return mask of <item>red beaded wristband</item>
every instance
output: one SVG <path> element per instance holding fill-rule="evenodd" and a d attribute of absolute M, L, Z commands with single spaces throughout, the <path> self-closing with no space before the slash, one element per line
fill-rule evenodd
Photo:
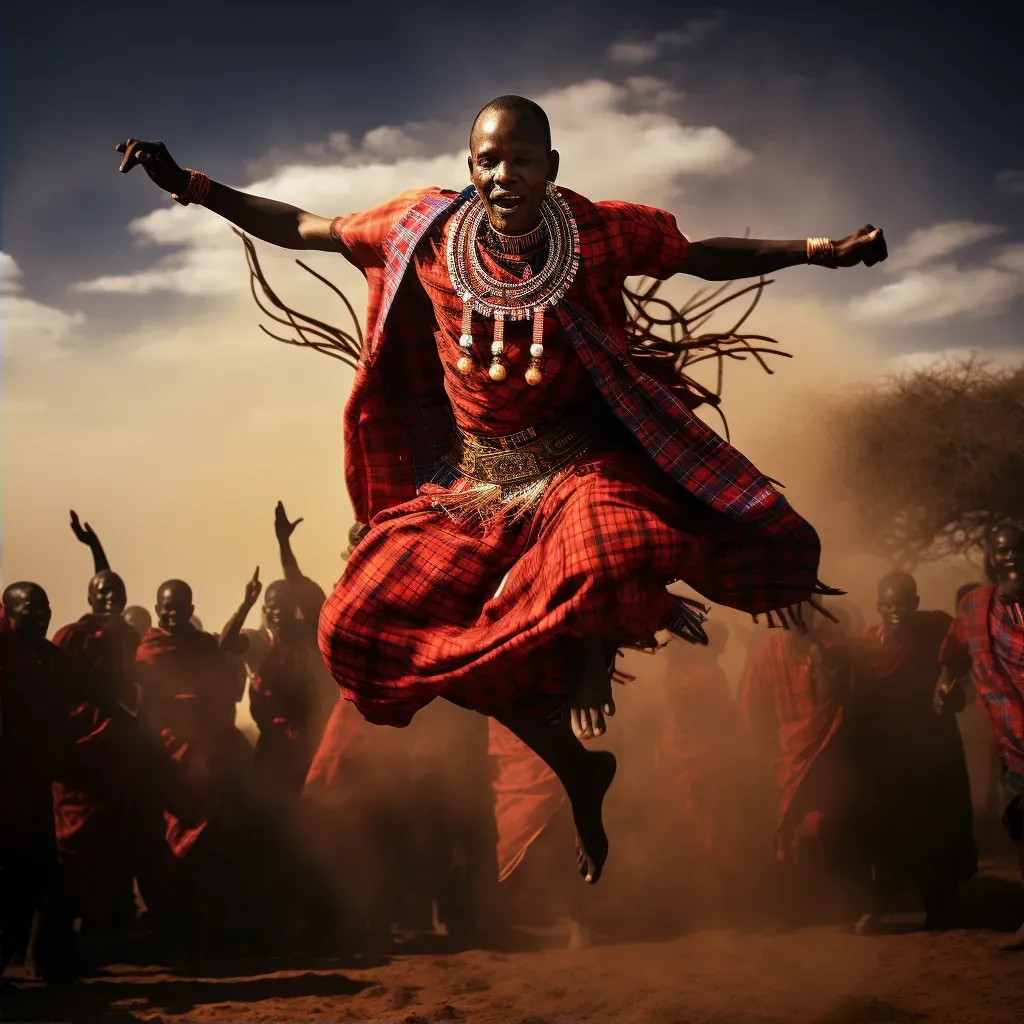
<path fill-rule="evenodd" d="M 192 204 L 202 205 L 207 197 L 211 186 L 210 178 L 203 173 L 189 168 L 189 182 L 183 194 L 175 193 L 171 195 L 174 201 L 184 206 Z"/>

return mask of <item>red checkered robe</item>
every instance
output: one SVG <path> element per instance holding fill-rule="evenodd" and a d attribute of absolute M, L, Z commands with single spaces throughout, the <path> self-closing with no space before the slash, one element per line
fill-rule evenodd
<path fill-rule="evenodd" d="M 544 761 L 511 732 L 492 718 L 488 720 L 489 730 L 488 755 L 493 758 L 496 770 L 492 783 L 497 839 L 496 851 L 499 882 L 504 882 L 522 862 L 529 848 L 549 824 L 566 800 L 565 791 L 557 777 Z"/>
<path fill-rule="evenodd" d="M 133 670 L 139 634 L 119 616 L 87 615 L 59 630 L 52 641 L 74 658 L 82 675 L 87 699 L 72 711 L 78 736 L 70 753 L 64 777 L 54 783 L 53 791 L 59 859 L 64 873 L 77 898 L 83 917 L 94 921 L 116 917 L 126 921 L 134 914 L 132 850 L 135 842 L 133 788 L 138 779 L 137 748 L 137 723 L 132 714 L 138 702 Z"/>
<path fill-rule="evenodd" d="M 820 547 L 815 533 L 758 471 L 692 414 L 685 400 L 630 362 L 621 287 L 628 276 L 669 277 L 681 268 L 687 244 L 669 213 L 626 203 L 594 203 L 563 189 L 579 226 L 583 266 L 567 297 L 549 316 L 544 384 L 535 390 L 522 384 L 529 324 L 513 324 L 506 330 L 509 380 L 494 386 L 479 373 L 467 379 L 456 372 L 459 306 L 442 258 L 449 216 L 463 196 L 431 189 L 407 194 L 375 210 L 336 220 L 332 230 L 344 254 L 365 273 L 369 287 L 367 343 L 345 415 L 346 480 L 357 518 L 371 525 L 320 617 L 320 649 L 343 693 L 370 722 L 401 726 L 437 695 L 486 714 L 517 707 L 539 716 L 556 713 L 565 701 L 569 669 L 559 636 L 601 635 L 610 648 L 648 640 L 657 629 L 670 627 L 681 608 L 664 587 L 680 578 L 711 599 L 757 613 L 805 599 L 815 590 Z M 434 503 L 436 497 L 465 489 L 470 482 L 430 483 L 434 466 L 451 445 L 453 417 L 464 431 L 491 436 L 538 425 L 568 408 L 592 422 L 608 419 L 610 436 L 554 478 L 535 514 L 516 523 L 455 525 Z M 480 323 L 477 352 L 485 352 L 491 326 Z M 512 276 L 493 262 L 490 272 Z"/>
<path fill-rule="evenodd" d="M 821 833 L 827 806 L 802 790 L 812 769 L 834 742 L 842 722 L 842 707 L 833 697 L 823 692 L 821 675 L 812 668 L 807 639 L 798 633 L 779 629 L 768 633 L 751 652 L 737 691 L 737 704 L 741 721 L 752 735 L 755 747 L 772 760 L 778 799 L 776 826 L 776 854 L 778 859 L 798 863 L 809 851 L 820 855 Z"/>
<path fill-rule="evenodd" d="M 960 603 L 955 621 L 942 648 L 941 659 L 956 677 L 971 672 L 973 684 L 982 702 L 999 745 L 1004 767 L 1004 788 L 1011 799 L 1024 794 L 1024 627 L 1013 622 L 1009 610 L 999 598 L 996 587 L 991 585 L 972 590 Z"/>
<path fill-rule="evenodd" d="M 138 648 L 136 670 L 139 687 L 139 727 L 146 767 L 144 801 L 162 817 L 166 846 L 176 859 L 185 857 L 217 811 L 224 779 L 251 752 L 248 743 L 235 727 L 235 687 L 233 671 L 215 636 L 188 627 L 173 634 L 155 627 L 147 631 Z"/>

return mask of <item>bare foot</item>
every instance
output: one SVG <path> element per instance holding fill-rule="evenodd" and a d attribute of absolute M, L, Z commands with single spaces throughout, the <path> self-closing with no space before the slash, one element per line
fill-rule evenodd
<path fill-rule="evenodd" d="M 574 786 L 572 792 L 568 792 L 577 833 L 576 844 L 578 868 L 586 883 L 593 884 L 599 880 L 608 854 L 608 841 L 603 824 L 602 813 L 603 801 L 616 772 L 616 760 L 613 754 L 607 751 L 593 751 L 586 755 L 590 770 L 580 778 L 578 785 Z"/>
<path fill-rule="evenodd" d="M 1013 937 L 1009 940 L 998 945 L 999 951 L 1010 952 L 1024 951 L 1024 924 L 1022 924 Z"/>
<path fill-rule="evenodd" d="M 611 679 L 614 661 L 611 666 L 605 663 L 600 640 L 596 637 L 573 638 L 576 682 L 569 697 L 570 720 L 574 735 L 583 742 L 605 734 L 606 729 L 605 716 L 613 716 L 615 712 Z"/>

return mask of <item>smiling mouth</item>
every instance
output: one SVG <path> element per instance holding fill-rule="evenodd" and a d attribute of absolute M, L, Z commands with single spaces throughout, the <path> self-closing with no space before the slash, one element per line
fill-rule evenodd
<path fill-rule="evenodd" d="M 510 195 L 491 196 L 491 204 L 497 209 L 503 212 L 512 212 L 520 206 L 523 201 L 523 197 Z"/>

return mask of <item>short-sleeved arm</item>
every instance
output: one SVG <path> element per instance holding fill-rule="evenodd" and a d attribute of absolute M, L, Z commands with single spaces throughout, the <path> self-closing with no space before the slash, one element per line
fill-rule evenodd
<path fill-rule="evenodd" d="M 649 206 L 613 201 L 596 204 L 608 219 L 612 244 L 617 248 L 617 262 L 624 277 L 643 276 L 663 280 L 680 272 L 689 243 L 678 227 L 674 216 L 666 211 Z"/>
<path fill-rule="evenodd" d="M 345 256 L 359 269 L 383 268 L 385 264 L 384 241 L 402 215 L 427 194 L 431 189 L 419 189 L 407 192 L 369 210 L 335 218 L 331 223 L 330 234 Z"/>

